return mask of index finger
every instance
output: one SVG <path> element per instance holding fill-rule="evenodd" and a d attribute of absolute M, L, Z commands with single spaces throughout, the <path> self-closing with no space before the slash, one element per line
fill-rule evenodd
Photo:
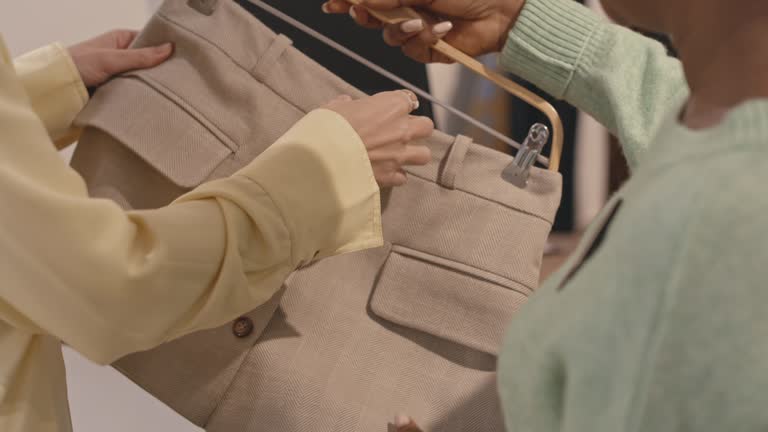
<path fill-rule="evenodd" d="M 395 420 L 395 426 L 397 432 L 422 432 L 418 425 L 409 417 L 402 415 L 398 415 Z"/>
<path fill-rule="evenodd" d="M 382 27 L 382 23 L 370 14 L 366 8 L 360 6 L 354 7 L 353 3 L 351 3 L 345 0 L 327 0 L 321 7 L 323 12 L 327 14 L 349 14 L 354 19 L 357 24 L 365 28 L 378 29 Z"/>
<path fill-rule="evenodd" d="M 373 96 L 378 102 L 387 107 L 388 118 L 405 116 L 419 108 L 419 101 L 416 95 L 411 90 L 394 90 L 396 91 L 391 91 L 379 93 Z"/>
<path fill-rule="evenodd" d="M 361 5 L 376 10 L 389 10 L 401 7 L 415 7 L 428 5 L 434 2 L 434 0 L 359 0 Z"/>

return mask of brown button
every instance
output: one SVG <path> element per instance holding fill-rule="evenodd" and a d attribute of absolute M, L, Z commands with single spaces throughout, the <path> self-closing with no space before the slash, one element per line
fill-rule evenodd
<path fill-rule="evenodd" d="M 247 317 L 241 317 L 234 321 L 232 328 L 234 335 L 240 338 L 244 338 L 250 335 L 253 331 L 254 325 L 251 319 Z"/>

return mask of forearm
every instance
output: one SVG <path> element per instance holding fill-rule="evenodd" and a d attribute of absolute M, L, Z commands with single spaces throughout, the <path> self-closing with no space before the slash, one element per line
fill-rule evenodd
<path fill-rule="evenodd" d="M 510 34 L 502 55 L 501 64 L 509 71 L 531 82 L 552 95 L 565 100 L 594 117 L 619 137 L 631 166 L 636 163 L 640 154 L 645 151 L 662 120 L 688 92 L 680 62 L 668 56 L 665 48 L 660 44 L 639 34 L 609 23 L 572 0 L 526 0 L 526 4 Z"/>
<path fill-rule="evenodd" d="M 379 192 L 362 142 L 350 125 L 338 114 L 322 109 L 309 114 L 268 150 L 233 177 L 206 184 L 164 209 L 126 213 L 110 201 L 89 198 L 83 180 L 62 162 L 54 150 L 45 127 L 30 106 L 25 92 L 8 63 L 0 62 L 0 105 L 6 107 L 0 118 L 0 195 L 7 204 L 0 213 L 0 272 L 6 278 L 0 286 L 0 320 L 34 334 L 47 334 L 57 337 L 97 362 L 108 363 L 128 353 L 146 349 L 196 330 L 216 326 L 265 302 L 279 289 L 287 275 L 298 266 L 324 256 L 377 246 L 382 243 Z"/>

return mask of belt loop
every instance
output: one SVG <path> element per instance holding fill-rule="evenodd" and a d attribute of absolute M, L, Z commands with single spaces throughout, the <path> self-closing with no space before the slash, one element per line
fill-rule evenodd
<path fill-rule="evenodd" d="M 258 80 L 262 82 L 265 80 L 269 72 L 286 49 L 292 45 L 293 41 L 284 35 L 280 34 L 275 37 L 275 38 L 269 46 L 258 59 L 255 66 L 251 70 L 251 74 Z"/>
<path fill-rule="evenodd" d="M 188 0 L 187 4 L 191 7 L 199 12 L 204 15 L 209 16 L 213 14 L 215 10 L 219 0 Z"/>
<path fill-rule="evenodd" d="M 455 189 L 456 178 L 462 167 L 462 165 L 472 140 L 471 138 L 458 134 L 443 160 L 441 170 L 438 181 L 440 185 L 449 189 Z"/>

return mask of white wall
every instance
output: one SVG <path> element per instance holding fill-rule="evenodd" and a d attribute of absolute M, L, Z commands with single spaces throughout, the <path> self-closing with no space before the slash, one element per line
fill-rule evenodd
<path fill-rule="evenodd" d="M 0 30 L 14 55 L 56 41 L 71 44 L 115 28 L 140 28 L 147 19 L 147 4 L 141 1 L 75 0 L 5 0 L 0 18 Z"/>
<path fill-rule="evenodd" d="M 67 372 L 68 391 L 73 424 L 75 432 L 134 432 L 138 431 L 157 432 L 203 432 L 201 430 L 148 394 L 110 367 L 100 367 L 90 362 L 71 349 L 65 347 L 64 355 Z"/>
<path fill-rule="evenodd" d="M 459 79 L 459 69 L 463 66 L 456 64 L 449 65 L 443 64 L 433 64 L 427 66 L 430 85 L 430 91 L 439 101 L 450 103 L 454 95 L 454 91 Z M 451 114 L 439 106 L 433 104 L 433 108 L 435 115 L 435 119 L 439 125 L 444 125 L 451 121 L 458 121 Z"/>

